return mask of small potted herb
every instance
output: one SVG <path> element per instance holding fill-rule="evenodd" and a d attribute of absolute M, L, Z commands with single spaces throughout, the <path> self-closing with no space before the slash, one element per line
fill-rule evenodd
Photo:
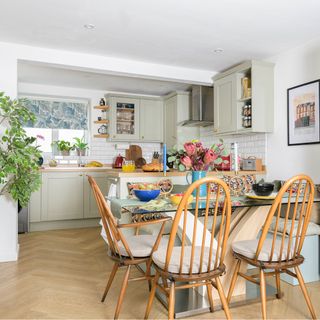
<path fill-rule="evenodd" d="M 70 155 L 70 151 L 74 149 L 74 147 L 70 142 L 62 140 L 57 140 L 59 141 L 54 141 L 52 144 L 56 146 L 58 151 L 60 152 L 62 156 L 68 156 Z"/>
<path fill-rule="evenodd" d="M 73 138 L 76 141 L 73 146 L 76 151 L 78 156 L 85 156 L 87 148 L 88 149 L 89 149 L 88 144 L 89 143 L 85 143 L 84 138 L 85 137 L 80 138 L 77 137 Z"/>

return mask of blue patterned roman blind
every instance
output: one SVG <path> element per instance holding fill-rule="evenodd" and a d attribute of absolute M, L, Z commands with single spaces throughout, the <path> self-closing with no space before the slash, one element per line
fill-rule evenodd
<path fill-rule="evenodd" d="M 25 125 L 27 127 L 44 128 L 59 129 L 88 130 L 88 103 L 84 102 L 75 102 L 64 100 L 60 100 L 50 99 L 46 100 L 44 99 L 28 98 L 26 104 L 27 108 L 34 113 L 37 119 L 35 123 L 33 124 L 30 122 Z"/>

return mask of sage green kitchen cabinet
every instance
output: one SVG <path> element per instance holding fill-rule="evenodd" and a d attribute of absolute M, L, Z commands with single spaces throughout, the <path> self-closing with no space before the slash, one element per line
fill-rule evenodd
<path fill-rule="evenodd" d="M 41 221 L 54 221 L 59 220 L 82 219 L 84 216 L 84 209 L 83 200 L 84 194 L 83 177 L 83 173 L 77 172 L 58 172 L 56 173 L 43 173 L 42 176 L 41 200 L 42 204 L 41 217 Z"/>
<path fill-rule="evenodd" d="M 166 100 L 164 105 L 165 111 L 164 109 L 165 115 L 164 128 L 165 138 L 165 142 L 167 146 L 168 149 L 172 148 L 173 146 L 177 144 L 177 96 L 172 96 Z"/>
<path fill-rule="evenodd" d="M 83 180 L 84 188 L 84 194 L 83 198 L 84 204 L 84 218 L 95 218 L 100 217 L 100 216 L 94 195 L 91 188 L 87 178 L 88 177 L 84 176 L 84 182 Z M 107 179 L 107 175 L 106 173 L 90 172 L 90 176 L 92 176 L 93 177 L 100 188 L 101 192 L 105 195 L 107 195 L 109 184 Z"/>
<path fill-rule="evenodd" d="M 41 187 L 38 191 L 32 193 L 30 199 L 28 208 L 29 216 L 29 222 L 40 222 L 41 220 L 41 189 L 42 191 Z"/>
<path fill-rule="evenodd" d="M 159 100 L 151 99 L 140 99 L 140 141 L 157 142 L 163 142 L 163 101 Z"/>
<path fill-rule="evenodd" d="M 266 132 L 272 132 L 274 127 L 274 64 L 262 61 L 251 60 L 247 61 L 213 77 L 214 87 L 214 132 L 217 134 L 240 134 Z M 244 77 L 248 80 L 250 91 L 244 90 L 243 83 Z"/>
<path fill-rule="evenodd" d="M 110 105 L 109 115 L 110 121 L 110 140 L 134 141 L 140 139 L 140 99 L 119 95 L 121 96 L 108 96 L 106 100 Z"/>
<path fill-rule="evenodd" d="M 48 223 L 42 229 L 50 228 L 49 223 L 57 223 L 61 220 L 60 224 L 53 225 L 53 230 L 55 226 L 59 228 L 63 227 L 63 221 L 69 220 L 78 221 L 76 226 L 92 226 L 93 221 L 88 224 L 89 218 L 98 218 L 100 217 L 94 196 L 87 178 L 86 174 L 90 174 L 95 180 L 105 196 L 108 190 L 109 184 L 107 177 L 107 172 L 92 172 L 88 173 L 79 171 L 71 172 L 59 172 L 49 173 L 44 172 L 41 174 L 42 184 L 38 191 L 32 193 L 29 205 L 29 220 L 30 224 L 43 223 Z M 81 224 L 81 220 L 86 221 Z M 66 225 L 72 227 L 72 224 Z"/>
<path fill-rule="evenodd" d="M 236 131 L 237 124 L 236 111 L 236 74 L 232 74 L 215 81 L 214 86 L 214 132 L 224 133 Z"/>

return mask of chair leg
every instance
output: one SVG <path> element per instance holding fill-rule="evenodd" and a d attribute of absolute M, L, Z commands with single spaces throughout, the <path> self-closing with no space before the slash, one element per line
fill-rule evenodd
<path fill-rule="evenodd" d="M 280 278 L 280 272 L 278 271 L 276 271 L 276 281 L 277 293 L 276 295 L 277 299 L 281 299 L 282 295 L 281 293 Z"/>
<path fill-rule="evenodd" d="M 207 290 L 207 294 L 210 305 L 210 312 L 214 312 L 214 306 L 212 294 L 212 290 L 213 288 L 211 284 L 207 284 L 206 286 Z"/>
<path fill-rule="evenodd" d="M 122 285 L 120 292 L 120 294 L 118 300 L 114 317 L 114 319 L 118 319 L 121 307 L 124 297 L 128 283 L 128 282 L 130 271 L 131 266 L 129 265 L 125 273 Z"/>
<path fill-rule="evenodd" d="M 175 299 L 175 282 L 173 281 L 172 280 L 169 293 L 168 310 L 168 318 L 169 320 L 173 320 L 174 318 Z"/>
<path fill-rule="evenodd" d="M 104 302 L 110 288 L 112 284 L 114 278 L 119 267 L 118 263 L 114 263 L 114 265 L 108 280 L 108 282 L 103 295 L 101 301 L 102 302 Z"/>
<path fill-rule="evenodd" d="M 229 308 L 225 295 L 221 282 L 219 277 L 216 278 L 216 283 L 218 291 L 223 308 L 227 319 L 231 319 L 231 316 Z"/>
<path fill-rule="evenodd" d="M 148 260 L 146 263 L 146 273 L 145 273 L 147 277 L 150 277 L 151 273 L 150 268 L 151 270 L 151 260 L 152 262 L 151 258 L 149 262 Z M 151 291 L 152 285 L 151 279 L 148 279 L 148 284 L 149 292 Z"/>
<path fill-rule="evenodd" d="M 260 293 L 261 297 L 262 311 L 262 319 L 267 319 L 266 312 L 266 288 L 265 277 L 263 269 L 260 269 Z"/>
<path fill-rule="evenodd" d="M 157 271 L 156 274 L 154 278 L 152 287 L 150 292 L 148 301 L 147 306 L 145 313 L 144 319 L 148 319 L 151 309 L 155 294 L 157 286 L 157 283 L 160 275 Z"/>
<path fill-rule="evenodd" d="M 230 304 L 230 303 L 234 289 L 236 282 L 236 281 L 238 277 L 238 273 L 240 269 L 241 264 L 241 260 L 239 258 L 235 267 L 235 268 L 231 281 L 228 293 L 227 299 L 227 303 Z"/>
<path fill-rule="evenodd" d="M 310 298 L 307 291 L 304 281 L 303 277 L 300 270 L 298 266 L 297 266 L 294 268 L 299 282 L 300 287 L 302 291 L 307 304 L 311 314 L 312 318 L 312 319 L 316 319 L 316 315 Z"/>

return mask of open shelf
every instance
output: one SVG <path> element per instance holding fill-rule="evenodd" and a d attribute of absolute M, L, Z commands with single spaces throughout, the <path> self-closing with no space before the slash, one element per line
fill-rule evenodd
<path fill-rule="evenodd" d="M 239 102 L 244 102 L 248 101 L 252 99 L 252 97 L 248 97 L 244 98 L 238 99 Z"/>
<path fill-rule="evenodd" d="M 103 120 L 97 120 L 93 122 L 96 124 L 105 124 L 109 123 L 109 120 L 105 120 L 107 119 Z"/>
<path fill-rule="evenodd" d="M 104 110 L 108 110 L 109 108 L 109 106 L 105 105 L 107 106 L 94 106 L 94 109 Z"/>
<path fill-rule="evenodd" d="M 134 109 L 130 108 L 117 108 L 117 111 L 123 111 L 128 112 L 126 111 L 130 112 L 134 112 Z"/>
<path fill-rule="evenodd" d="M 94 138 L 107 138 L 110 136 L 107 134 L 96 134 L 95 133 Z"/>
<path fill-rule="evenodd" d="M 123 122 L 130 123 L 134 123 L 134 120 L 123 120 L 117 119 L 117 122 Z"/>

